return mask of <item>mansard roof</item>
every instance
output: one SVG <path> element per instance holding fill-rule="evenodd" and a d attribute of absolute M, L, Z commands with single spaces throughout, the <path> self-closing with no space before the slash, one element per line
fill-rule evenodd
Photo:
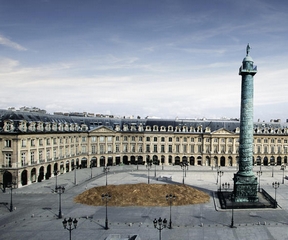
<path fill-rule="evenodd" d="M 214 120 L 206 119 L 167 119 L 149 118 L 141 119 L 139 118 L 135 119 L 117 118 L 95 117 L 68 116 L 62 115 L 54 115 L 36 112 L 27 112 L 7 110 L 0 110 L 0 132 L 3 132 L 4 124 L 5 121 L 10 121 L 14 124 L 13 129 L 9 132 L 21 132 L 18 127 L 22 121 L 26 121 L 28 125 L 34 123 L 53 124 L 62 125 L 73 125 L 73 124 L 79 128 L 71 128 L 71 131 L 91 131 L 101 126 L 104 126 L 112 130 L 121 131 L 137 131 L 142 125 L 145 130 L 149 125 L 153 132 L 153 127 L 157 126 L 157 131 L 161 131 L 161 127 L 163 127 L 167 130 L 171 127 L 173 131 L 186 132 L 213 132 L 219 129 L 225 129 L 231 132 L 236 132 L 236 129 L 240 127 L 240 121 L 237 119 L 212 119 Z M 274 122 L 264 123 L 266 122 L 258 122 L 254 124 L 255 133 L 287 133 L 288 123 Z M 62 130 L 67 132 L 67 129 Z M 81 126 L 87 126 L 82 128 Z M 44 131 L 46 131 L 44 127 Z"/>

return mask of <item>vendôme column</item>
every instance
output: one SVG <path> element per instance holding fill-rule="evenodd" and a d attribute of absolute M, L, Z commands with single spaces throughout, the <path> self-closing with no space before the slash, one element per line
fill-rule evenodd
<path fill-rule="evenodd" d="M 241 93 L 240 128 L 239 156 L 239 170 L 234 176 L 234 190 L 233 190 L 235 202 L 254 202 L 258 201 L 257 192 L 257 179 L 253 172 L 253 102 L 254 80 L 254 76 L 257 72 L 257 67 L 253 65 L 253 60 L 249 55 L 250 51 L 250 47 L 248 43 L 246 50 L 246 57 L 242 60 L 242 65 L 239 70 L 239 75 L 242 75 Z"/>

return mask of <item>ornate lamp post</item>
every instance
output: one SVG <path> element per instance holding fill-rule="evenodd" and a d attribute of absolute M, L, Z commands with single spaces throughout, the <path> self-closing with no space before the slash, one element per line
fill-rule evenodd
<path fill-rule="evenodd" d="M 180 165 L 183 171 L 183 184 L 186 184 L 184 183 L 184 179 L 186 176 L 186 171 L 188 168 L 188 164 L 185 162 L 181 162 Z"/>
<path fill-rule="evenodd" d="M 7 184 L 7 188 L 10 188 L 11 192 L 10 190 L 10 206 L 9 211 L 12 212 L 13 210 L 13 206 L 12 195 L 12 191 L 14 187 L 15 189 L 16 183 L 14 182 L 9 183 Z"/>
<path fill-rule="evenodd" d="M 65 217 L 63 221 L 62 221 L 64 229 L 67 229 L 69 232 L 70 239 L 69 237 L 70 240 L 71 240 L 71 234 L 72 230 L 76 229 L 77 225 L 78 222 L 76 218 L 73 219 L 70 217 L 67 222 L 66 218 Z M 74 227 L 72 229 L 72 222 L 73 224 Z M 68 222 L 68 226 L 67 224 Z"/>
<path fill-rule="evenodd" d="M 148 171 L 148 185 L 150 182 L 150 170 L 152 166 L 152 162 L 150 161 L 148 161 L 146 167 Z"/>
<path fill-rule="evenodd" d="M 273 182 L 272 185 L 275 190 L 275 203 L 274 208 L 277 208 L 276 194 L 277 187 L 278 189 L 280 184 L 279 182 Z"/>
<path fill-rule="evenodd" d="M 56 187 L 54 192 L 56 192 L 59 196 L 59 211 L 58 218 L 60 219 L 62 218 L 61 203 L 61 196 L 64 192 L 65 191 L 65 187 L 63 186 L 58 186 Z"/>
<path fill-rule="evenodd" d="M 225 183 L 222 184 L 222 188 L 226 190 L 226 192 L 229 188 L 230 190 L 230 183 L 225 182 Z"/>
<path fill-rule="evenodd" d="M 222 171 L 218 171 L 217 174 L 219 176 L 220 180 L 220 193 L 221 191 L 221 177 L 223 176 L 224 172 Z"/>
<path fill-rule="evenodd" d="M 260 192 L 260 188 L 261 190 L 260 185 L 260 178 L 262 174 L 262 171 L 257 171 L 257 175 L 259 176 L 259 181 L 258 188 L 258 192 Z"/>
<path fill-rule="evenodd" d="M 171 211 L 172 203 L 176 198 L 176 196 L 171 194 L 167 195 L 166 194 L 166 199 L 168 202 L 170 206 L 170 216 L 169 225 L 169 229 L 172 229 L 172 224 Z"/>
<path fill-rule="evenodd" d="M 161 235 L 162 237 L 161 232 L 162 230 L 167 227 L 167 221 L 165 217 L 163 221 L 161 218 L 161 216 L 157 221 L 156 217 L 153 222 L 154 225 L 154 229 L 155 227 L 158 231 L 159 229 L 159 240 L 161 240 Z"/>
<path fill-rule="evenodd" d="M 103 171 L 106 175 L 106 187 L 107 185 L 107 175 L 109 171 L 109 167 L 105 166 L 103 169 Z"/>
<path fill-rule="evenodd" d="M 105 201 L 106 209 L 105 225 L 105 230 L 108 230 L 109 229 L 108 224 L 108 215 L 107 208 L 107 204 L 111 198 L 111 195 L 108 193 L 104 193 L 106 194 L 102 194 L 102 200 Z"/>

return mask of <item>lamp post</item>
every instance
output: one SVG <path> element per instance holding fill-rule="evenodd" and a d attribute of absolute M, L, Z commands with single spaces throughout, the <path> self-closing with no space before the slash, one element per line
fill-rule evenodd
<path fill-rule="evenodd" d="M 54 192 L 56 192 L 59 196 L 59 211 L 58 218 L 60 219 L 62 218 L 61 203 L 61 196 L 64 192 L 65 191 L 65 187 L 63 186 L 58 186 L 56 187 Z"/>
<path fill-rule="evenodd" d="M 74 182 L 75 186 L 77 183 L 76 176 L 77 178 L 76 174 L 77 175 L 76 171 L 78 166 L 77 167 L 77 163 L 74 168 Z"/>
<path fill-rule="evenodd" d="M 11 182 L 7 184 L 7 188 L 10 188 L 11 192 L 10 190 L 10 206 L 9 211 L 12 212 L 13 210 L 13 205 L 12 192 L 14 187 L 15 189 L 16 183 L 15 182 Z"/>
<path fill-rule="evenodd" d="M 150 182 L 150 170 L 152 166 L 152 162 L 151 161 L 147 161 L 147 163 L 146 167 L 148 171 L 148 185 Z"/>
<path fill-rule="evenodd" d="M 188 164 L 185 162 L 181 162 L 180 165 L 183 171 L 183 184 L 186 184 L 184 183 L 184 179 L 186 176 L 186 171 L 188 167 Z"/>
<path fill-rule="evenodd" d="M 274 177 L 274 165 L 277 165 L 273 162 L 271 165 L 271 161 L 270 164 L 271 166 L 272 164 L 272 177 Z"/>
<path fill-rule="evenodd" d="M 161 240 L 161 235 L 162 237 L 161 232 L 162 230 L 167 227 L 167 221 L 165 217 L 163 221 L 161 218 L 161 216 L 157 221 L 156 217 L 153 222 L 154 225 L 154 229 L 155 227 L 158 231 L 159 229 L 159 240 Z"/>
<path fill-rule="evenodd" d="M 154 177 L 156 178 L 156 167 L 157 163 L 156 165 L 156 160 L 153 160 L 153 164 L 155 165 Z"/>
<path fill-rule="evenodd" d="M 91 180 L 92 178 L 92 161 L 90 164 L 90 171 L 91 169 L 90 175 Z"/>
<path fill-rule="evenodd" d="M 231 197 L 232 208 L 232 212 L 231 221 L 230 228 L 236 228 L 236 226 L 234 226 L 234 199 L 235 201 L 234 196 L 234 194 L 233 191 L 230 197 Z"/>
<path fill-rule="evenodd" d="M 220 180 L 220 193 L 221 191 L 221 177 L 223 176 L 224 172 L 222 171 L 218 171 L 217 174 L 219 176 Z"/>
<path fill-rule="evenodd" d="M 57 178 L 59 171 L 58 170 L 54 170 L 54 174 L 56 182 L 55 180 L 55 190 L 57 187 Z"/>
<path fill-rule="evenodd" d="M 285 171 L 286 165 L 283 164 L 281 167 L 282 172 L 283 170 L 282 184 L 284 184 L 285 175 Z"/>
<path fill-rule="evenodd" d="M 275 190 L 275 199 L 274 208 L 277 208 L 276 194 L 277 187 L 278 189 L 280 184 L 279 182 L 273 182 L 272 185 Z"/>
<path fill-rule="evenodd" d="M 72 230 L 76 229 L 77 225 L 78 222 L 76 218 L 72 219 L 71 216 L 67 221 L 65 217 L 64 220 L 62 222 L 64 229 L 67 229 L 69 232 L 69 239 L 71 240 L 71 234 Z M 72 222 L 73 224 L 74 227 L 72 229 Z"/>
<path fill-rule="evenodd" d="M 226 190 L 226 192 L 229 188 L 230 190 L 230 183 L 225 182 L 225 183 L 222 184 L 222 188 Z"/>
<path fill-rule="evenodd" d="M 220 169 L 220 165 L 219 167 L 217 163 L 216 170 L 217 168 L 217 176 L 216 181 L 216 185 L 218 185 L 218 178 Z"/>
<path fill-rule="evenodd" d="M 106 194 L 102 194 L 102 200 L 105 201 L 106 209 L 105 225 L 105 230 L 108 230 L 109 229 L 108 224 L 108 219 L 107 204 L 110 199 L 111 199 L 111 195 L 108 193 L 104 193 Z"/>
<path fill-rule="evenodd" d="M 172 224 L 171 211 L 172 203 L 176 198 L 176 196 L 171 194 L 167 195 L 166 194 L 166 199 L 168 202 L 170 206 L 170 216 L 169 225 L 169 229 L 172 229 Z"/>
<path fill-rule="evenodd" d="M 107 185 L 107 175 L 109 171 L 109 167 L 105 166 L 103 169 L 103 171 L 106 175 L 106 187 Z"/>
<path fill-rule="evenodd" d="M 258 188 L 258 192 L 260 192 L 260 188 L 261 190 L 260 185 L 260 178 L 262 174 L 262 171 L 257 171 L 257 175 L 259 176 L 259 183 Z"/>

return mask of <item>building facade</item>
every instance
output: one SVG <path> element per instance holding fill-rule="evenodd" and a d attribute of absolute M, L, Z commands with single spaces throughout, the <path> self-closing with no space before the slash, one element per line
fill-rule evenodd
<path fill-rule="evenodd" d="M 211 120 L 207 119 L 155 119 L 151 118 L 141 119 L 132 119 L 105 117 L 87 117 L 56 115 L 34 112 L 24 112 L 12 110 L 0 110 L 0 182 L 4 188 L 11 182 L 15 182 L 16 186 L 20 187 L 47 179 L 56 174 L 63 174 L 76 168 L 99 167 L 114 165 L 145 164 L 150 161 L 159 165 L 178 165 L 182 162 L 186 162 L 192 166 L 198 165 L 215 167 L 220 166 L 238 166 L 238 158 L 240 123 L 238 119 Z M 288 149 L 288 124 L 279 122 L 255 122 L 254 126 L 253 165 L 280 165 L 287 164 Z"/>

